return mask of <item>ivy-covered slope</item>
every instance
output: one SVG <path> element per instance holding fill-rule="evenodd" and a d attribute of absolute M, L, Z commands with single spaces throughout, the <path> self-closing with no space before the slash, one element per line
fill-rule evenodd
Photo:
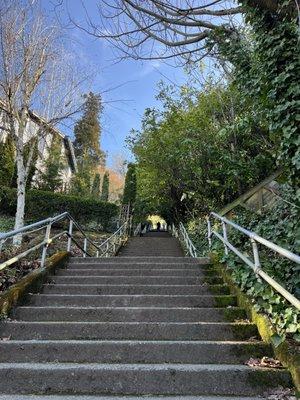
<path fill-rule="evenodd" d="M 223 244 L 214 237 L 211 251 L 217 253 L 220 260 L 226 264 L 235 282 L 252 300 L 256 310 L 267 315 L 279 334 L 273 340 L 278 344 L 287 335 L 300 342 L 300 313 L 260 278 L 232 252 L 225 256 Z M 300 207 L 293 203 L 294 199 L 293 191 L 286 186 L 282 191 L 282 199 L 278 199 L 274 206 L 260 214 L 249 211 L 239 206 L 235 209 L 233 218 L 236 223 L 293 252 L 299 254 L 300 244 Z M 299 265 L 289 261 L 263 246 L 259 246 L 259 252 L 262 269 L 297 297 L 300 297 L 300 270 Z M 228 240 L 246 255 L 252 258 L 252 251 L 250 242 L 246 236 L 233 229 L 229 229 Z M 206 236 L 206 225 L 203 221 L 200 227 L 200 232 L 196 224 L 191 224 L 190 229 L 193 240 L 205 255 L 209 252 Z"/>

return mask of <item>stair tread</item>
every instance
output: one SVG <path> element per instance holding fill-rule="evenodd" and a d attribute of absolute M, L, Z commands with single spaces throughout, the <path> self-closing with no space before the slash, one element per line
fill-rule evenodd
<path fill-rule="evenodd" d="M 146 400 L 258 400 L 265 390 L 273 387 L 274 383 L 286 387 L 291 384 L 288 371 L 269 368 L 253 368 L 243 364 L 251 356 L 270 355 L 271 349 L 270 345 L 254 339 L 258 333 L 256 325 L 246 320 L 245 309 L 236 305 L 236 296 L 229 294 L 229 289 L 218 272 L 209 268 L 210 260 L 205 257 L 195 259 L 184 256 L 178 240 L 155 232 L 148 237 L 138 237 L 131 239 L 118 257 L 100 258 L 70 258 L 68 266 L 49 277 L 49 281 L 42 286 L 43 293 L 28 295 L 28 302 L 16 308 L 11 317 L 0 322 L 0 329 L 3 339 L 0 343 L 0 400 Z M 262 387 L 251 384 L 263 375 Z"/>

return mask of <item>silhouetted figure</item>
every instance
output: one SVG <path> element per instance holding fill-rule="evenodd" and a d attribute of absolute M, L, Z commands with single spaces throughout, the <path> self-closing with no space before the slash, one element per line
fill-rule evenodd
<path fill-rule="evenodd" d="M 160 231 L 161 225 L 159 221 L 157 224 L 157 231 Z"/>

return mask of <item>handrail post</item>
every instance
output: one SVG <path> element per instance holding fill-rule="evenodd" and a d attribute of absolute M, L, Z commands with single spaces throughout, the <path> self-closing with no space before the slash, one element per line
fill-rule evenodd
<path fill-rule="evenodd" d="M 48 246 L 49 244 L 48 242 L 50 237 L 51 227 L 52 226 L 50 222 L 47 226 L 45 234 L 45 238 L 44 239 L 45 243 L 44 243 L 42 252 L 41 261 L 41 268 L 43 268 L 44 267 L 47 253 Z"/>
<path fill-rule="evenodd" d="M 105 256 L 108 257 L 109 257 L 109 244 L 107 241 L 106 248 L 106 252 Z"/>
<path fill-rule="evenodd" d="M 73 231 L 73 220 L 70 219 L 69 225 L 68 236 L 67 251 L 70 252 L 71 250 L 72 237 Z"/>
<path fill-rule="evenodd" d="M 209 249 L 211 248 L 212 244 L 212 237 L 211 224 L 209 216 L 207 218 L 207 226 L 208 232 L 207 236 L 209 245 Z"/>
<path fill-rule="evenodd" d="M 251 240 L 252 247 L 254 259 L 254 272 L 257 273 L 261 266 L 259 257 L 259 253 L 257 244 L 254 238 L 249 239 Z"/>
<path fill-rule="evenodd" d="M 227 237 L 227 233 L 226 224 L 222 219 L 223 239 L 224 237 L 225 241 L 228 241 Z M 225 254 L 228 255 L 228 249 L 226 244 L 224 243 Z"/>
<path fill-rule="evenodd" d="M 87 238 L 84 238 L 84 252 L 83 257 L 86 257 L 87 245 Z"/>

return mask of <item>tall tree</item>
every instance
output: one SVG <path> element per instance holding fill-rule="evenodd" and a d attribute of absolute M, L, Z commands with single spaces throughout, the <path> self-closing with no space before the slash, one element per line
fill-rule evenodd
<path fill-rule="evenodd" d="M 91 193 L 93 197 L 99 199 L 100 195 L 100 184 L 101 180 L 100 175 L 99 173 L 96 173 L 93 181 Z"/>
<path fill-rule="evenodd" d="M 136 168 L 135 164 L 131 163 L 129 163 L 125 179 L 125 183 L 123 197 L 122 203 L 125 204 L 130 204 L 132 207 L 134 204 L 136 199 L 137 183 L 136 172 Z"/>
<path fill-rule="evenodd" d="M 61 44 L 61 36 L 57 27 L 43 14 L 41 5 L 39 1 L 19 0 L 14 1 L 2 0 L 0 7 L 0 91 L 2 116 L 0 129 L 8 134 L 14 142 L 16 154 L 17 176 L 17 207 L 15 221 L 15 229 L 21 228 L 24 224 L 24 217 L 26 184 L 33 161 L 36 144 L 40 137 L 44 136 L 49 126 L 53 125 L 74 114 L 78 105 L 76 93 L 79 88 L 79 76 L 74 78 L 75 70 L 70 68 Z M 43 116 L 38 124 L 35 132 L 29 132 L 32 127 L 30 123 L 34 114 L 33 110 Z M 33 142 L 26 156 L 25 147 L 31 134 Z M 22 235 L 15 235 L 14 244 L 21 244 Z"/>
<path fill-rule="evenodd" d="M 60 139 L 54 137 L 49 148 L 49 153 L 47 158 L 44 163 L 42 171 L 40 171 L 38 178 L 38 185 L 40 189 L 48 191 L 53 191 L 51 192 L 62 190 L 63 182 L 62 175 L 62 171 L 65 165 L 65 160 L 62 159 L 61 154 L 61 144 Z"/>
<path fill-rule="evenodd" d="M 101 196 L 101 200 L 107 202 L 109 198 L 109 173 L 110 172 L 106 171 L 103 177 L 102 187 Z"/>
<path fill-rule="evenodd" d="M 94 165 L 104 164 L 105 159 L 103 151 L 100 148 L 101 130 L 99 117 L 102 110 L 101 96 L 91 92 L 84 96 L 85 100 L 83 107 L 83 114 L 79 121 L 75 125 L 74 129 L 75 139 L 74 143 L 75 153 L 79 160 L 83 157 L 88 157 Z"/>
<path fill-rule="evenodd" d="M 137 60 L 174 60 L 176 64 L 197 68 L 196 63 L 208 56 L 216 57 L 227 70 L 228 60 L 234 68 L 234 75 L 241 71 L 245 81 L 241 83 L 241 89 L 249 99 L 254 95 L 259 101 L 258 107 L 263 106 L 263 112 L 267 117 L 268 128 L 272 135 L 277 136 L 280 146 L 276 156 L 280 167 L 285 167 L 296 190 L 300 185 L 300 170 L 299 119 L 297 110 L 299 109 L 299 5 L 297 0 L 240 0 L 237 7 L 234 2 L 227 2 L 223 0 L 210 1 L 184 0 L 179 1 L 167 0 L 113 0 L 98 8 L 100 15 L 98 20 L 94 16 L 86 19 L 87 23 L 83 28 L 94 36 L 105 39 L 114 44 L 121 57 L 130 57 Z M 241 22 L 241 14 L 251 30 L 251 41 L 243 50 L 247 55 L 248 60 L 241 56 L 241 50 L 238 45 L 245 34 L 240 28 Z M 253 56 L 250 61 L 251 52 Z M 235 15 L 239 15 L 235 20 Z"/>

